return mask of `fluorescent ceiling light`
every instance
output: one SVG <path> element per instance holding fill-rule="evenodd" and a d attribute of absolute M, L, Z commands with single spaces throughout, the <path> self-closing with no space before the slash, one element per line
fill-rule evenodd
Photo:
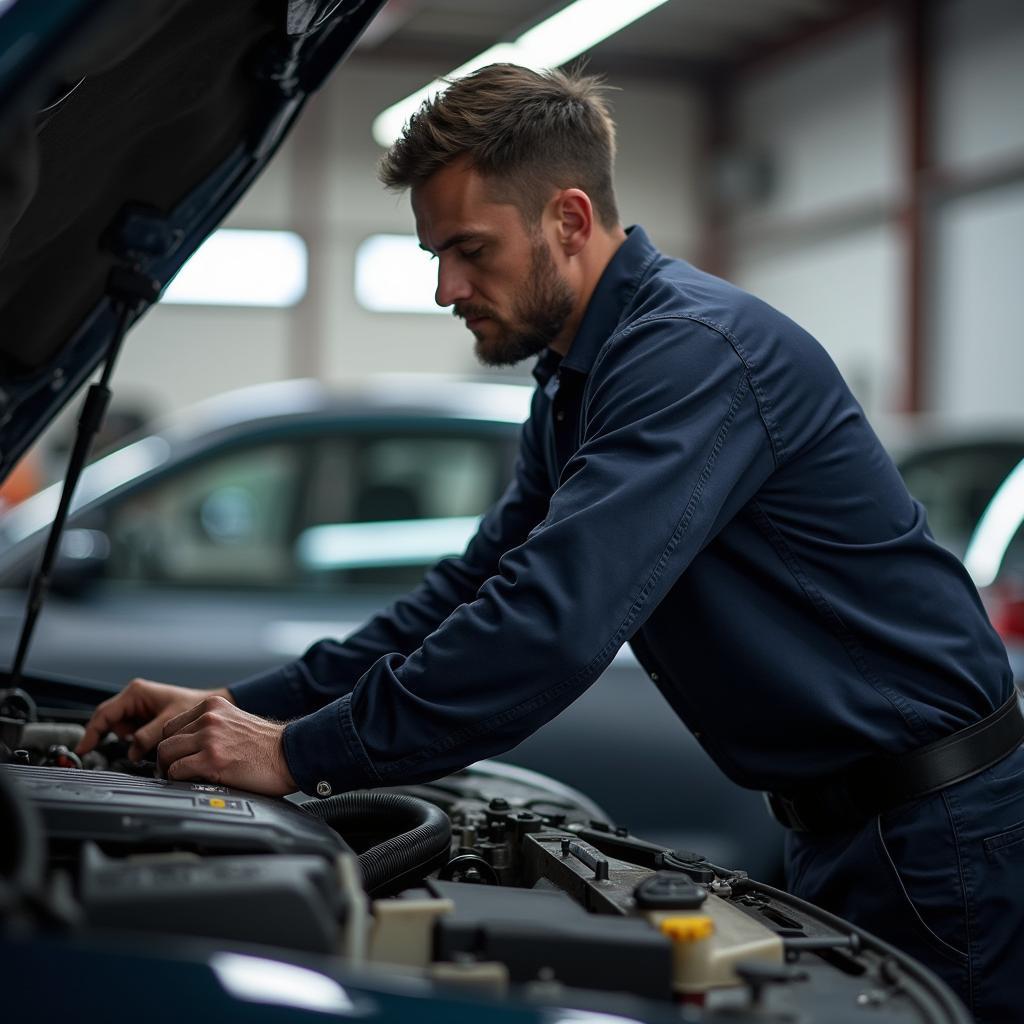
<path fill-rule="evenodd" d="M 964 564 L 978 588 L 990 586 L 996 579 L 1007 551 L 1018 530 L 1024 525 L 1024 459 L 1008 475 L 994 494 L 980 519 L 968 545 L 964 558 Z"/>
<path fill-rule="evenodd" d="M 305 243 L 299 235 L 286 231 L 221 229 L 212 234 L 196 251 L 165 290 L 161 301 L 165 303 L 270 307 L 291 307 L 302 299 L 307 289 L 308 257 Z"/>
<path fill-rule="evenodd" d="M 355 260 L 355 297 L 363 308 L 376 312 L 429 313 L 451 314 L 451 307 L 439 307 L 433 299 L 437 284 L 436 269 L 429 254 L 419 247 L 418 239 L 414 235 L 380 234 L 367 238 L 357 249 Z"/>
<path fill-rule="evenodd" d="M 538 71 L 563 65 L 666 2 L 662 0 L 577 0 L 517 38 L 514 42 L 495 45 L 449 73 L 447 79 L 457 79 L 490 64 L 502 62 L 518 64 Z M 382 146 L 388 147 L 400 136 L 403 126 L 422 103 L 444 89 L 447 83 L 442 79 L 436 79 L 428 85 L 383 111 L 374 121 L 372 130 L 375 140 Z"/>

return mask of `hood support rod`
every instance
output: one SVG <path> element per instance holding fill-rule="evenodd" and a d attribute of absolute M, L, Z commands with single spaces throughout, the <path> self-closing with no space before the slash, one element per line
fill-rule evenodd
<path fill-rule="evenodd" d="M 69 513 L 73 495 L 93 441 L 101 425 L 112 394 L 109 384 L 116 359 L 127 331 L 148 304 L 154 303 L 159 296 L 160 284 L 136 269 L 115 267 L 108 280 L 108 294 L 114 303 L 116 325 L 108 346 L 100 381 L 89 387 L 80 415 L 58 507 L 39 566 L 32 578 L 16 655 L 10 674 L 10 687 L 18 686 L 36 622 L 45 597 L 63 529 Z"/>

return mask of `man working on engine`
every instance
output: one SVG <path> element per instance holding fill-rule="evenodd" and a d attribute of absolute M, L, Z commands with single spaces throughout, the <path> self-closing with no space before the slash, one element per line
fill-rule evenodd
<path fill-rule="evenodd" d="M 206 694 L 139 680 L 96 710 L 80 750 L 90 749 L 108 729 L 133 734 L 135 756 L 153 748 L 170 779 L 203 778 L 273 795 L 296 789 L 319 794 L 432 779 L 512 747 L 580 696 L 627 641 L 659 689 L 721 767 L 739 784 L 773 791 L 776 814 L 789 826 L 788 879 L 794 891 L 891 940 L 941 972 L 977 1012 L 994 1018 L 1024 995 L 1010 952 L 1023 936 L 1019 900 L 1024 861 L 982 840 L 1023 830 L 1021 723 L 1005 653 L 961 564 L 932 540 L 923 517 L 824 349 L 794 323 L 756 299 L 657 251 L 641 228 L 622 230 L 612 188 L 613 126 L 594 80 L 497 64 L 462 80 L 420 110 L 382 162 L 382 179 L 391 188 L 409 188 L 420 242 L 438 261 L 437 301 L 467 322 L 482 362 L 499 366 L 537 355 L 535 394 L 513 482 L 461 557 L 439 563 L 419 588 L 342 643 L 325 640 L 279 671 Z M 947 754 L 908 755 L 957 733 Z"/>

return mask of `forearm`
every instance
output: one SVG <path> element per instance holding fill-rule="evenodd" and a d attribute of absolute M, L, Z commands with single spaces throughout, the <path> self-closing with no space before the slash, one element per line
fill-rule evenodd
<path fill-rule="evenodd" d="M 472 599 L 492 569 L 479 563 L 475 565 L 464 557 L 441 562 L 431 570 L 421 586 L 372 618 L 359 630 L 342 641 L 327 639 L 317 642 L 298 659 L 280 668 L 231 684 L 221 694 L 244 710 L 265 717 L 288 720 L 304 716 L 351 692 L 357 681 L 383 656 L 394 653 L 407 655 L 421 646 L 424 638 L 431 633 L 460 605 Z"/>

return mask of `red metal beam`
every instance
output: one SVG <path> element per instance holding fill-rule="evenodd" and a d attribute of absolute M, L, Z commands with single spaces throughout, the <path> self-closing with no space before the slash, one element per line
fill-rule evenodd
<path fill-rule="evenodd" d="M 717 183 L 718 164 L 732 142 L 733 93 L 722 78 L 715 76 L 708 80 L 704 90 L 704 123 L 702 135 L 702 149 L 703 179 L 700 184 L 701 200 L 704 214 L 697 262 L 703 270 L 721 277 L 728 277 L 732 269 L 730 257 L 732 249 L 728 235 L 729 213 Z"/>

